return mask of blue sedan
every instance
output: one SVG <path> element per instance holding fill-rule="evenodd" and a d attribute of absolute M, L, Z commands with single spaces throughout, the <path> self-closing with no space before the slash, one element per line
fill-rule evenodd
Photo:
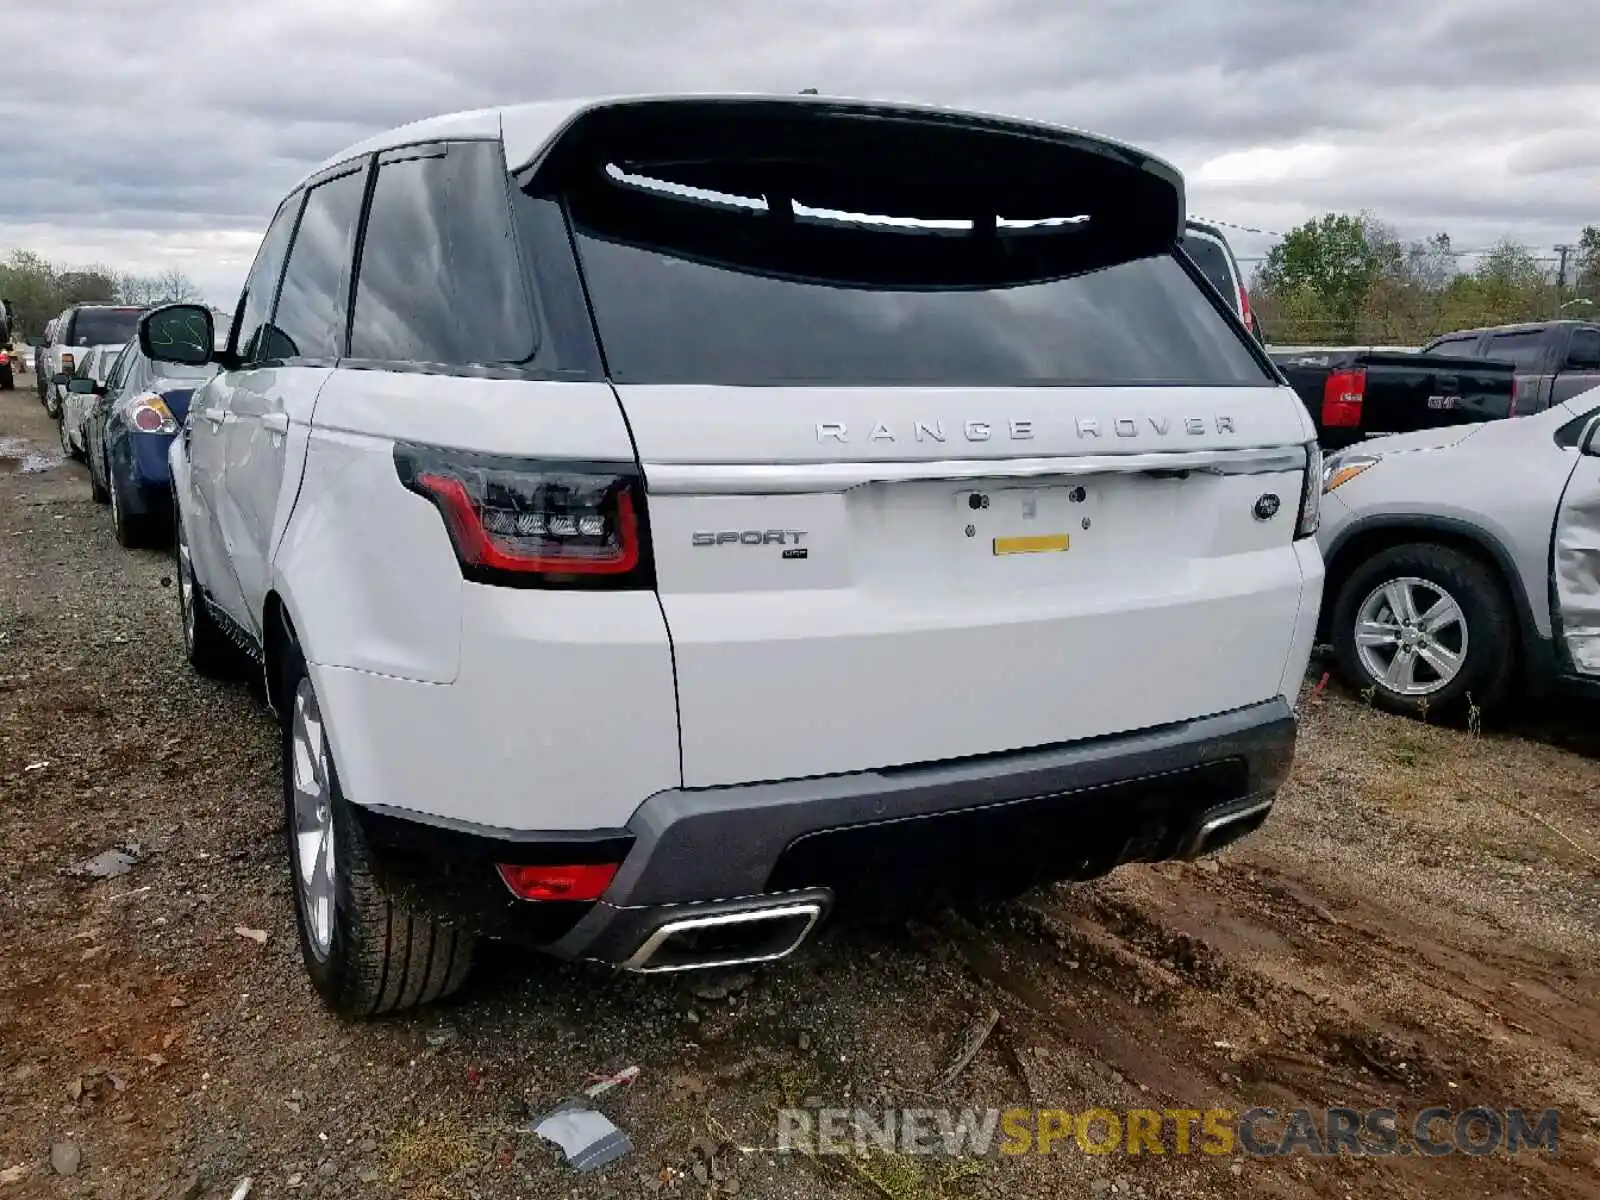
<path fill-rule="evenodd" d="M 136 339 L 129 342 L 113 366 L 105 388 L 89 412 L 83 428 L 92 495 L 98 501 L 110 503 L 117 541 L 127 548 L 144 544 L 166 525 L 171 512 L 170 476 L 167 454 L 171 442 L 183 426 L 193 391 L 213 373 L 213 366 L 193 368 L 172 364 L 154 364 L 140 353 Z"/>

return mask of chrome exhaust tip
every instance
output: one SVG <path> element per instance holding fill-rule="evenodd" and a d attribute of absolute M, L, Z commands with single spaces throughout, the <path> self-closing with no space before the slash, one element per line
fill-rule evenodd
<path fill-rule="evenodd" d="M 1246 805 L 1219 813 L 1202 820 L 1187 840 L 1178 857 L 1184 860 L 1190 860 L 1220 849 L 1246 836 L 1260 827 L 1273 806 L 1274 797 L 1267 797 Z"/>
<path fill-rule="evenodd" d="M 819 899 L 760 905 L 673 920 L 657 928 L 621 966 L 636 973 L 658 973 L 719 968 L 772 961 L 787 956 L 804 942 L 824 914 L 824 905 Z"/>

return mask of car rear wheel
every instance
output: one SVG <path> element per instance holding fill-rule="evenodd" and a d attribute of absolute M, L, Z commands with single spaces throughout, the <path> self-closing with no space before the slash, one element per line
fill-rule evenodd
<path fill-rule="evenodd" d="M 234 676 L 240 655 L 212 617 L 200 592 L 182 515 L 174 508 L 174 552 L 177 565 L 178 596 L 186 658 L 197 673 L 208 678 L 221 679 Z"/>
<path fill-rule="evenodd" d="M 84 457 L 82 452 L 71 441 L 65 413 L 59 424 L 59 434 L 62 451 L 65 456 L 71 459 L 80 460 Z"/>
<path fill-rule="evenodd" d="M 111 472 L 109 460 L 103 463 L 116 541 L 125 548 L 136 548 L 145 544 L 148 522 L 146 517 L 128 512 L 115 476 Z"/>
<path fill-rule="evenodd" d="M 1487 565 L 1451 547 L 1421 543 L 1389 547 L 1356 568 L 1340 589 L 1333 613 L 1334 646 L 1340 670 L 1346 681 L 1386 709 L 1412 716 L 1454 718 L 1471 708 L 1490 709 L 1504 699 L 1510 688 L 1515 662 L 1515 623 L 1509 600 Z"/>
<path fill-rule="evenodd" d="M 109 493 L 101 478 L 97 476 L 92 464 L 95 460 L 91 455 L 91 444 L 85 430 L 85 459 L 89 464 L 89 476 L 91 495 L 94 502 L 101 504 L 109 503 Z M 99 461 L 104 465 L 104 460 L 102 456 Z"/>
<path fill-rule="evenodd" d="M 313 685 L 297 655 L 292 657 L 281 694 L 289 698 L 282 716 L 283 789 L 291 882 L 303 959 L 314 986 L 330 1008 L 347 1017 L 366 1018 L 404 1010 L 448 996 L 461 987 L 470 971 L 475 938 L 472 933 L 414 910 L 393 895 L 376 876 L 361 826 L 342 793 Z"/>

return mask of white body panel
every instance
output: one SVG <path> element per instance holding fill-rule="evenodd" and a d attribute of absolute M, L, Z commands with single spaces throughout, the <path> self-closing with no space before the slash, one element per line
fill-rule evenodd
<path fill-rule="evenodd" d="M 491 587 L 464 582 L 443 522 L 430 502 L 402 488 L 393 459 L 396 440 L 516 456 L 630 460 L 631 444 L 614 396 L 605 385 L 521 382 L 372 371 L 336 370 L 318 400 L 298 502 L 275 557 L 274 578 L 312 669 L 346 791 L 350 798 L 511 829 L 572 829 L 620 826 L 645 796 L 681 782 L 671 648 L 657 599 L 649 592 L 592 593 Z"/>
<path fill-rule="evenodd" d="M 270 557 L 295 498 L 317 396 L 333 372 L 327 367 L 279 366 L 233 372 L 226 376 L 217 392 L 226 412 L 223 434 L 224 477 L 218 515 L 244 608 L 234 617 L 259 638 L 263 636 L 262 613 L 271 582 Z"/>
<path fill-rule="evenodd" d="M 1144 472 L 1210 454 L 1220 462 L 1257 447 L 1294 447 L 1310 438 L 1298 399 L 1276 388 L 768 389 L 619 387 L 649 483 L 659 591 L 674 644 L 686 787 L 838 773 L 1046 745 L 1157 726 L 1271 699 L 1304 670 L 1310 643 L 1302 613 L 1314 624 L 1321 560 L 1291 543 L 1304 470 L 1162 478 Z M 1067 533 L 1067 551 L 997 556 L 995 538 Z M 732 531 L 784 535 L 775 542 L 697 545 L 695 535 Z M 1255 520 L 1251 507 L 1267 492 L 1282 502 L 1274 520 Z"/>

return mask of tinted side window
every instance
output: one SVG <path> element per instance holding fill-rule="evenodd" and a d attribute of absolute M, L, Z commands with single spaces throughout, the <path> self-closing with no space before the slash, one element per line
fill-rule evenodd
<path fill-rule="evenodd" d="M 1207 279 L 1234 311 L 1238 312 L 1238 295 L 1233 280 L 1225 249 L 1216 242 L 1206 237 L 1189 234 L 1182 239 L 1182 248 L 1201 270 Z"/>
<path fill-rule="evenodd" d="M 271 359 L 288 358 L 334 359 L 343 355 L 351 258 L 367 179 L 366 170 L 357 170 L 314 186 L 309 192 L 295 234 L 280 289 L 270 339 L 262 357 Z"/>
<path fill-rule="evenodd" d="M 527 362 L 536 350 L 535 326 L 510 224 L 507 179 L 501 149 L 491 142 L 395 150 L 381 157 L 361 252 L 351 332 L 350 357 L 357 359 L 454 365 L 515 365 Z"/>
<path fill-rule="evenodd" d="M 1574 331 L 1569 347 L 1567 362 L 1568 367 L 1584 370 L 1600 369 L 1600 330 L 1582 328 Z"/>
<path fill-rule="evenodd" d="M 115 393 L 126 378 L 131 362 L 136 356 L 135 352 L 126 345 L 118 355 L 111 371 L 108 381 L 108 393 Z"/>
<path fill-rule="evenodd" d="M 242 309 L 234 334 L 234 346 L 245 362 L 257 361 L 263 356 L 260 351 L 285 257 L 303 196 L 297 192 L 282 205 L 268 229 L 246 282 Z"/>
<path fill-rule="evenodd" d="M 1546 362 L 1546 336 L 1543 331 L 1496 334 L 1491 337 L 1485 357 L 1493 360 L 1511 362 L 1519 372 L 1536 373 L 1543 370 Z"/>

